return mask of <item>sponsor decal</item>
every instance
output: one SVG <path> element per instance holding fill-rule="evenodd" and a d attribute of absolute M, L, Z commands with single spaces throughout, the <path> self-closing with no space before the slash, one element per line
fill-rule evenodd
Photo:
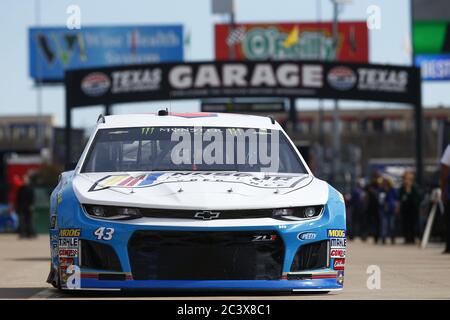
<path fill-rule="evenodd" d="M 337 279 L 337 284 L 341 285 L 341 287 L 344 283 L 344 271 L 338 271 L 336 281 Z"/>
<path fill-rule="evenodd" d="M 206 220 L 216 219 L 219 218 L 220 214 L 220 212 L 204 211 L 200 211 L 195 213 L 194 218 L 196 218 Z"/>
<path fill-rule="evenodd" d="M 55 229 L 57 225 L 57 217 L 54 215 L 53 214 L 50 218 L 50 227 L 51 229 Z"/>
<path fill-rule="evenodd" d="M 124 93 L 146 91 L 150 91 L 159 90 L 162 78 L 162 70 L 159 68 L 136 69 L 124 70 L 116 71 L 112 73 L 113 84 L 111 89 L 112 93 Z"/>
<path fill-rule="evenodd" d="M 381 69 L 367 68 L 358 68 L 358 89 L 361 90 L 373 91 L 388 92 L 407 92 L 408 88 L 408 72 L 404 70 Z"/>
<path fill-rule="evenodd" d="M 336 258 L 335 260 L 334 258 L 333 269 L 336 270 L 344 270 L 345 264 L 345 258 Z"/>
<path fill-rule="evenodd" d="M 60 257 L 59 260 L 59 267 L 61 284 L 62 286 L 66 286 L 65 285 L 69 276 L 67 272 L 67 268 L 72 265 L 74 265 L 74 258 L 66 257 Z"/>
<path fill-rule="evenodd" d="M 328 238 L 345 238 L 346 236 L 346 230 L 344 229 L 328 229 L 327 232 Z"/>
<path fill-rule="evenodd" d="M 78 248 L 79 244 L 79 238 L 75 237 L 60 237 L 58 242 L 59 248 Z"/>
<path fill-rule="evenodd" d="M 106 74 L 99 72 L 93 72 L 84 77 L 81 83 L 81 88 L 84 93 L 89 96 L 94 97 L 102 96 L 107 92 L 110 87 L 111 83 L 109 78 Z"/>
<path fill-rule="evenodd" d="M 94 234 L 98 240 L 103 240 L 107 241 L 112 240 L 115 229 L 114 228 L 110 228 L 100 227 L 94 231 Z"/>
<path fill-rule="evenodd" d="M 142 174 L 134 176 L 128 175 L 108 175 L 96 181 L 89 190 L 91 192 L 107 189 L 112 187 L 117 188 L 135 188 L 155 186 L 164 183 L 197 182 L 201 182 L 205 181 L 212 182 L 221 182 L 240 183 L 261 188 L 292 188 L 296 186 L 302 181 L 307 179 L 307 175 L 262 175 L 246 173 L 214 172 L 175 172 L 171 173 L 160 173 Z"/>
<path fill-rule="evenodd" d="M 305 232 L 298 234 L 298 239 L 301 240 L 314 240 L 316 237 L 317 236 L 315 232 Z"/>
<path fill-rule="evenodd" d="M 67 249 L 69 248 L 61 249 L 61 247 L 58 251 L 59 258 L 60 257 L 69 258 L 73 258 L 78 257 L 78 249 L 74 248 Z"/>
<path fill-rule="evenodd" d="M 328 73 L 327 78 L 328 84 L 332 87 L 337 90 L 341 90 L 343 91 L 352 89 L 356 85 L 357 78 L 353 70 L 347 67 L 343 66 L 338 66 L 331 69 Z"/>
<path fill-rule="evenodd" d="M 57 195 L 57 204 L 60 204 L 62 201 L 62 192 L 58 192 Z"/>
<path fill-rule="evenodd" d="M 59 237 L 79 237 L 81 233 L 81 229 L 71 229 L 67 228 L 69 229 L 60 229 L 59 232 Z"/>
<path fill-rule="evenodd" d="M 271 241 L 275 241 L 277 239 L 277 235 L 256 235 L 258 236 L 254 236 L 252 240 L 254 242 L 260 242 Z"/>
<path fill-rule="evenodd" d="M 346 250 L 344 249 L 331 249 L 330 252 L 330 258 L 345 258 L 346 254 Z"/>
<path fill-rule="evenodd" d="M 332 238 L 328 241 L 330 241 L 330 247 L 333 248 L 345 248 L 346 246 L 346 238 Z"/>
<path fill-rule="evenodd" d="M 54 243 L 52 243 L 51 248 L 51 256 L 52 260 L 58 256 L 58 245 Z"/>

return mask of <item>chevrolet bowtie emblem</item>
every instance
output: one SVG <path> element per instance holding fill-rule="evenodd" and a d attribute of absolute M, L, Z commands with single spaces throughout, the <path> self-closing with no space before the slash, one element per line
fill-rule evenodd
<path fill-rule="evenodd" d="M 204 211 L 200 211 L 195 213 L 194 218 L 196 218 L 206 220 L 216 219 L 219 218 L 220 214 L 220 212 Z"/>

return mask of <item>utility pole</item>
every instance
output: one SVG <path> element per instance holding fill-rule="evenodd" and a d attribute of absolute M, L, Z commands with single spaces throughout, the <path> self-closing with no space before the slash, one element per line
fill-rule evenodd
<path fill-rule="evenodd" d="M 232 38 L 235 36 L 233 34 L 235 30 L 235 5 L 234 0 L 211 0 L 212 8 L 212 14 L 224 14 L 228 15 L 229 19 L 228 37 L 226 41 L 228 49 L 228 60 L 235 60 L 236 58 L 235 46 L 235 42 Z M 234 103 L 234 99 L 230 97 L 230 103 L 232 104 Z"/>
<path fill-rule="evenodd" d="M 333 110 L 333 132 L 332 136 L 333 140 L 333 181 L 336 185 L 340 181 L 341 167 L 340 154 L 341 156 L 341 138 L 340 125 L 339 110 L 338 100 L 333 100 L 334 107 Z M 338 43 L 339 39 L 338 28 L 338 23 L 339 5 L 338 0 L 331 0 L 333 5 L 333 22 L 332 27 L 333 45 L 334 57 L 332 57 L 333 60 L 337 60 Z"/>
<path fill-rule="evenodd" d="M 339 182 L 343 181 L 341 176 L 342 174 L 341 157 L 341 126 L 339 114 L 339 107 L 338 100 L 333 100 L 334 105 L 333 112 L 333 178 L 333 182 L 339 187 Z M 352 2 L 352 0 L 331 0 L 333 7 L 333 22 L 332 27 L 333 45 L 333 49 L 334 57 L 332 57 L 332 60 L 337 61 L 338 49 L 339 36 L 338 29 L 338 22 L 340 5 L 348 4 Z"/>
<path fill-rule="evenodd" d="M 423 182 L 423 123 L 423 118 L 422 93 L 423 92 L 419 91 L 416 105 L 414 105 L 415 125 L 415 135 L 416 140 L 415 145 L 416 177 L 419 186 L 422 186 Z M 415 67 L 414 33 L 414 26 L 415 16 L 414 5 L 414 1 L 410 1 L 410 17 L 411 21 L 410 25 L 411 47 L 411 65 Z"/>
<path fill-rule="evenodd" d="M 44 130 L 43 126 L 44 126 L 42 114 L 42 67 L 38 58 L 38 54 L 36 54 L 35 59 L 36 66 L 37 70 L 36 91 L 37 118 L 37 148 L 41 151 L 44 146 Z M 40 19 L 41 4 L 40 0 L 35 0 L 35 22 L 37 27 L 39 27 L 41 22 Z"/>
<path fill-rule="evenodd" d="M 229 13 L 230 17 L 229 33 L 228 36 L 230 39 L 233 34 L 235 29 L 235 11 L 234 0 L 230 0 L 231 2 L 231 12 Z M 236 57 L 235 50 L 235 46 L 234 42 L 230 43 L 229 41 L 228 45 L 229 53 L 229 58 L 230 60 L 234 60 Z"/>

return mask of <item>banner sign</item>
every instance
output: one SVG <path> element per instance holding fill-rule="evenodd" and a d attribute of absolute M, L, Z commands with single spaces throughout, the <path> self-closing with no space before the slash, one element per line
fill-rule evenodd
<path fill-rule="evenodd" d="M 422 80 L 442 80 L 446 81 L 450 80 L 450 54 L 442 54 L 440 55 L 417 55 L 415 58 L 415 64 L 421 68 L 421 72 Z"/>
<path fill-rule="evenodd" d="M 273 61 L 269 62 L 241 61 L 210 61 L 206 62 L 151 64 L 66 71 L 66 102 L 68 107 L 72 107 L 156 100 L 183 99 L 197 99 L 222 97 L 293 97 L 385 101 L 407 103 L 416 103 L 420 94 L 420 73 L 418 68 L 383 65 L 334 63 L 307 61 Z"/>
<path fill-rule="evenodd" d="M 413 42 L 414 54 L 433 54 L 450 53 L 450 22 L 441 21 L 414 21 L 413 24 Z"/>
<path fill-rule="evenodd" d="M 338 27 L 339 39 L 337 49 L 337 60 L 333 48 L 332 23 L 257 23 L 235 24 L 231 33 L 229 24 L 219 24 L 215 26 L 215 54 L 216 60 L 230 60 L 230 50 L 234 50 L 234 59 L 241 60 L 335 60 L 351 62 L 367 63 L 369 54 L 368 45 L 368 32 L 366 22 L 339 22 Z"/>
<path fill-rule="evenodd" d="M 72 30 L 62 27 L 55 27 L 33 28 L 29 29 L 29 74 L 36 82 L 63 82 L 64 71 L 68 69 L 122 65 L 142 63 L 177 62 L 183 61 L 183 27 L 179 25 L 164 25 L 162 26 L 140 26 L 84 27 L 79 30 Z"/>

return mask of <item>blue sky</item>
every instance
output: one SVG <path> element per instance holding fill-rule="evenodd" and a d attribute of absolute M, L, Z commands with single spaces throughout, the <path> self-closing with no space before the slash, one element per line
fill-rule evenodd
<path fill-rule="evenodd" d="M 66 9 L 69 5 L 76 4 L 81 8 L 81 26 L 104 25 L 154 24 L 181 23 L 191 32 L 191 47 L 187 55 L 188 60 L 213 60 L 213 23 L 225 22 L 227 17 L 211 15 L 210 0 L 128 0 L 124 1 L 90 0 L 40 0 L 40 26 L 64 26 L 67 18 Z M 2 50 L 0 65 L 2 72 L 0 79 L 0 115 L 37 114 L 37 94 L 32 82 L 28 75 L 28 28 L 36 25 L 35 0 L 2 0 L 0 6 L 0 34 Z M 374 3 L 381 8 L 381 30 L 370 30 L 370 60 L 374 63 L 386 63 L 407 65 L 411 63 L 410 55 L 404 47 L 410 33 L 409 0 L 353 0 L 351 4 L 345 6 L 340 14 L 340 20 L 366 20 L 366 8 Z M 320 18 L 324 21 L 329 21 L 332 16 L 331 0 L 236 0 L 236 22 L 275 22 L 316 21 Z M 198 111 L 198 101 L 177 101 L 179 102 L 127 104 L 115 106 L 114 113 L 150 112 L 169 106 L 174 111 Z M 54 114 L 58 126 L 64 123 L 64 90 L 59 85 L 42 89 L 42 98 L 43 114 Z M 424 106 L 445 105 L 450 99 L 450 92 L 447 88 L 449 82 L 424 84 Z M 74 112 L 74 126 L 89 127 L 94 124 L 97 115 L 103 110 L 99 108 L 79 109 Z M 359 103 L 341 102 L 342 108 L 360 106 L 375 107 L 380 105 L 375 103 Z M 316 108 L 316 101 L 300 100 L 297 108 Z M 318 1 L 322 10 L 318 12 Z"/>

